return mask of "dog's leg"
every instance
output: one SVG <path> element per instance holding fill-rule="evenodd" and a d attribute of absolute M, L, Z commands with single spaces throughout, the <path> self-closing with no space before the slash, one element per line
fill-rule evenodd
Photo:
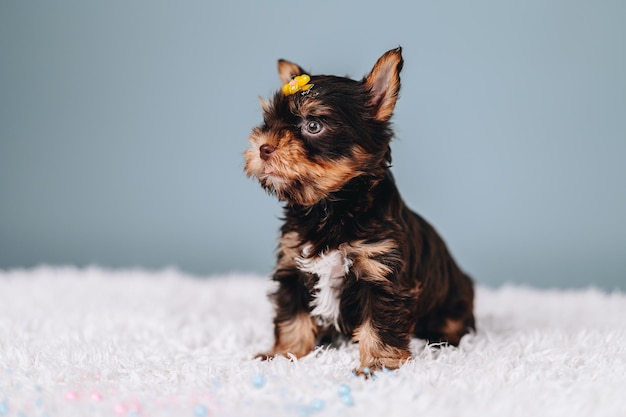
<path fill-rule="evenodd" d="M 402 364 L 411 359 L 411 355 L 408 347 L 398 347 L 385 344 L 371 322 L 363 323 L 356 331 L 354 339 L 358 341 L 359 347 L 360 366 L 356 371 L 357 375 L 366 374 L 383 369 L 398 369 Z"/>
<path fill-rule="evenodd" d="M 359 315 L 351 318 L 358 324 L 352 334 L 352 339 L 359 343 L 360 365 L 358 372 L 362 372 L 364 367 L 374 372 L 383 368 L 396 369 L 410 358 L 409 346 L 415 323 L 413 311 L 418 293 L 415 289 L 403 288 L 396 282 L 395 276 L 402 267 L 402 250 L 394 240 L 388 239 L 377 241 L 358 241 L 342 248 L 353 261 L 351 285 L 347 292 L 350 296 L 343 299 L 342 312 L 347 316 L 351 316 L 354 311 Z"/>
<path fill-rule="evenodd" d="M 297 359 L 305 356 L 313 350 L 317 336 L 317 327 L 308 313 L 304 312 L 300 312 L 295 316 L 288 320 L 275 323 L 275 344 L 273 348 L 273 354 L 278 355 L 288 356 L 292 353 Z"/>
<path fill-rule="evenodd" d="M 434 344 L 441 343 L 457 346 L 464 335 L 475 330 L 475 321 L 473 313 L 473 306 L 474 292 L 472 284 L 470 280 L 465 274 L 460 273 L 454 276 L 454 285 L 450 287 L 453 289 L 443 303 L 439 307 L 428 314 L 423 316 L 418 319 L 415 331 L 416 336 Z"/>
<path fill-rule="evenodd" d="M 307 293 L 298 275 L 294 275 L 288 278 L 283 277 L 276 292 L 272 294 L 275 305 L 274 333 L 275 339 L 274 346 L 270 352 L 257 355 L 261 358 L 268 359 L 277 355 L 287 356 L 292 355 L 298 358 L 305 356 L 313 350 L 317 339 L 318 326 L 307 310 Z"/>
<path fill-rule="evenodd" d="M 305 283 L 307 276 L 298 269 L 294 259 L 302 254 L 299 245 L 299 236 L 295 233 L 286 232 L 281 238 L 280 247 L 277 254 L 278 261 L 273 279 L 278 283 L 278 287 L 271 297 L 275 307 L 274 329 L 275 341 L 271 353 L 257 355 L 265 359 L 277 355 L 287 356 L 291 354 L 298 358 L 305 356 L 314 349 L 317 338 L 318 328 L 316 323 L 309 313 L 310 296 Z"/>
<path fill-rule="evenodd" d="M 308 312 L 308 294 L 301 276 L 298 272 L 294 271 L 293 275 L 285 276 L 277 274 L 274 279 L 279 280 L 279 288 L 273 295 L 276 311 L 274 322 L 275 328 L 275 341 L 273 349 L 273 354 L 287 355 L 292 354 L 299 358 L 304 356 L 313 350 L 316 342 L 318 329 L 314 320 Z"/>
<path fill-rule="evenodd" d="M 405 297 L 397 298 L 388 293 L 384 294 L 370 290 L 367 302 L 368 307 L 364 310 L 361 324 L 354 330 L 353 340 L 359 343 L 360 366 L 356 374 L 366 373 L 384 369 L 396 369 L 411 358 L 409 345 L 414 323 L 411 322 L 409 314 L 398 307 L 406 303 Z"/>

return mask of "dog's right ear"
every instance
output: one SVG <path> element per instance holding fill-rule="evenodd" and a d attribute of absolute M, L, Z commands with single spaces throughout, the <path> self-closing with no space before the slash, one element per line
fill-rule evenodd
<path fill-rule="evenodd" d="M 280 79 L 283 85 L 290 82 L 293 77 L 301 75 L 305 72 L 301 67 L 294 63 L 283 59 L 278 59 L 278 71 Z"/>

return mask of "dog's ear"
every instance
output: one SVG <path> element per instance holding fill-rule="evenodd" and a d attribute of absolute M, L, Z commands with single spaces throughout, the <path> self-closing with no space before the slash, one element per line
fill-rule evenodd
<path fill-rule="evenodd" d="M 305 72 L 301 67 L 294 63 L 283 59 L 278 59 L 278 72 L 282 83 L 285 84 L 289 82 L 293 77 L 301 75 Z"/>
<path fill-rule="evenodd" d="M 370 99 L 369 104 L 372 108 L 374 113 L 374 119 L 381 122 L 389 120 L 394 109 L 398 96 L 400 88 L 400 78 L 399 74 L 403 66 L 402 49 L 398 47 L 387 52 L 380 57 L 369 74 L 364 80 L 370 95 Z"/>

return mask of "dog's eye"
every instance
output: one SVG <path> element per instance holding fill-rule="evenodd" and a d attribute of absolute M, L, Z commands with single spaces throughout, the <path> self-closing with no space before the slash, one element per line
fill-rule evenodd
<path fill-rule="evenodd" d="M 306 132 L 313 135 L 318 134 L 323 130 L 323 126 L 320 122 L 316 121 L 309 121 L 305 124 L 305 128 Z"/>

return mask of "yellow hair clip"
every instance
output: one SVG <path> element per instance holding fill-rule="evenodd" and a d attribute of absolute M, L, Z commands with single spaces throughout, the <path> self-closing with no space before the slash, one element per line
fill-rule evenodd
<path fill-rule="evenodd" d="M 309 90 L 314 84 L 307 84 L 310 80 L 310 76 L 306 74 L 302 74 L 302 75 L 294 77 L 289 83 L 283 85 L 282 90 L 283 94 L 287 96 L 294 94 L 299 91 L 303 91 L 304 92 Z"/>

